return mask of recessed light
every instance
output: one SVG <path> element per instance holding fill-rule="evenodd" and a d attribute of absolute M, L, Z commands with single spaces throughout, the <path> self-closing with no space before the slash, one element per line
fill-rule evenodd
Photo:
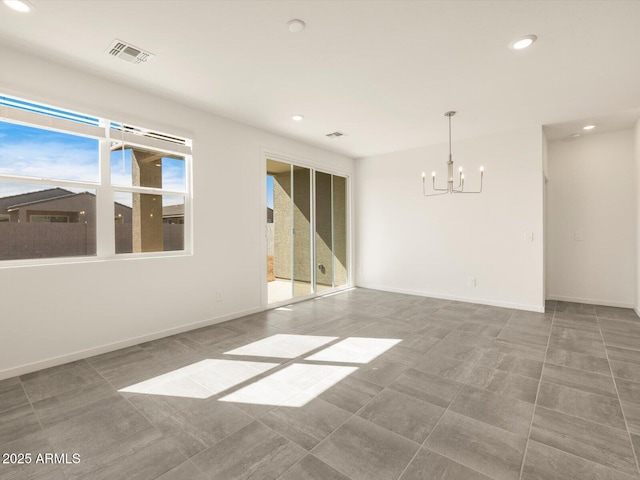
<path fill-rule="evenodd" d="M 591 130 L 595 128 L 595 125 L 587 125 L 583 127 L 583 130 Z"/>
<path fill-rule="evenodd" d="M 31 11 L 32 7 L 27 1 L 23 0 L 3 0 L 3 3 L 10 8 L 16 11 L 23 13 L 27 13 Z"/>
<path fill-rule="evenodd" d="M 291 33 L 297 33 L 302 31 L 305 29 L 306 25 L 304 21 L 299 19 L 293 19 L 288 22 L 287 21 L 288 28 Z"/>
<path fill-rule="evenodd" d="M 305 116 L 297 114 L 295 115 L 291 116 L 292 120 L 299 122 L 303 120 Z"/>
<path fill-rule="evenodd" d="M 517 50 L 521 50 L 526 48 L 532 45 L 537 39 L 537 35 L 526 35 L 521 37 L 520 37 L 513 41 L 510 45 L 511 48 Z"/>
<path fill-rule="evenodd" d="M 572 136 L 570 137 L 577 138 L 581 136 L 581 134 L 579 133 L 574 133 L 570 135 Z"/>

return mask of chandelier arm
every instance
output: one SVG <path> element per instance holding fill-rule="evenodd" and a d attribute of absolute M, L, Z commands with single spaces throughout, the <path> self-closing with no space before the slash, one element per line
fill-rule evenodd
<path fill-rule="evenodd" d="M 432 189 L 436 191 L 448 191 L 448 188 L 436 188 L 435 183 L 435 177 L 436 176 L 432 177 Z"/>
<path fill-rule="evenodd" d="M 449 191 L 445 191 L 438 193 L 434 193 L 430 194 L 424 193 L 422 194 L 426 197 L 442 195 L 446 195 L 448 192 Z"/>
<path fill-rule="evenodd" d="M 459 193 L 464 191 L 464 179 L 461 175 L 460 181 L 457 187 L 453 188 L 452 186 L 452 193 Z"/>
<path fill-rule="evenodd" d="M 433 181 L 433 190 L 438 191 L 444 192 L 444 193 L 448 192 L 448 189 L 436 188 L 435 185 L 435 178 Z M 426 182 L 423 178 L 423 195 L 426 196 L 431 196 L 431 195 L 426 193 Z"/>
<path fill-rule="evenodd" d="M 463 182 L 462 177 L 460 174 L 458 185 L 454 187 L 454 190 L 457 189 L 461 188 L 463 186 Z"/>
<path fill-rule="evenodd" d="M 460 190 L 452 192 L 454 193 L 462 193 L 477 194 L 482 193 L 483 181 L 483 175 L 481 175 L 480 189 L 477 191 L 466 191 Z"/>

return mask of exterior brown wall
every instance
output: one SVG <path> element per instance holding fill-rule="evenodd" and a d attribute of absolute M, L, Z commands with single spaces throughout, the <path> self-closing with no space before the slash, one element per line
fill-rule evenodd
<path fill-rule="evenodd" d="M 7 260 L 41 258 L 48 258 L 92 255 L 96 255 L 96 230 L 95 225 L 80 223 L 19 223 L 5 222 L 0 224 L 0 260 Z"/>
<path fill-rule="evenodd" d="M 163 251 L 162 195 L 156 195 L 133 193 L 133 252 L 148 252 Z M 159 154 L 132 149 L 132 185 L 158 188 L 162 188 L 162 168 Z"/>
<path fill-rule="evenodd" d="M 346 285 L 348 281 L 348 265 L 347 248 L 348 244 L 347 225 L 347 185 L 346 178 L 334 175 L 333 178 L 333 218 L 334 254 L 335 258 L 334 269 L 334 276 L 335 286 L 339 286 Z"/>
<path fill-rule="evenodd" d="M 331 217 L 332 213 L 331 206 L 331 175 L 320 172 L 316 172 L 316 260 L 317 264 L 316 277 L 316 281 L 318 285 L 331 286 L 333 281 L 332 262 L 332 236 Z"/>
<path fill-rule="evenodd" d="M 274 176 L 274 273 L 277 278 L 290 279 L 292 270 L 291 259 L 291 246 L 293 240 L 293 271 L 294 281 L 307 282 L 311 281 L 311 203 L 310 195 L 311 189 L 311 173 L 309 169 L 294 166 L 293 173 L 293 217 L 291 210 L 292 206 L 291 201 L 291 172 L 281 173 Z M 292 230 L 296 233 L 291 237 Z"/>
<path fill-rule="evenodd" d="M 311 186 L 310 169 L 294 166 L 293 177 L 293 217 L 292 213 L 291 196 L 292 189 L 290 172 L 274 174 L 274 273 L 277 278 L 291 279 L 291 246 L 293 241 L 293 254 L 294 262 L 293 273 L 295 281 L 304 282 L 311 282 L 311 268 L 316 268 L 316 281 L 318 285 L 331 286 L 334 280 L 336 286 L 347 284 L 347 239 L 346 216 L 346 178 L 320 172 L 316 172 L 316 230 L 315 234 L 316 252 L 316 265 L 311 266 L 312 253 L 310 248 L 311 222 L 311 203 L 310 198 Z M 292 229 L 296 232 L 292 239 L 291 233 Z"/>

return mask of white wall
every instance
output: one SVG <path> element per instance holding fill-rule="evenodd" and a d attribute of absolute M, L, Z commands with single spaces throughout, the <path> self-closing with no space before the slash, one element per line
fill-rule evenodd
<path fill-rule="evenodd" d="M 265 213 L 263 149 L 282 152 L 316 166 L 349 174 L 353 171 L 353 160 L 215 116 L 57 64 L 0 46 L 0 92 L 81 112 L 191 137 L 194 142 L 194 255 L 190 256 L 107 261 L 89 261 L 56 265 L 4 268 L 0 264 L 0 289 L 2 296 L 0 343 L 0 379 L 155 337 L 186 329 L 197 322 L 212 323 L 260 309 L 265 267 L 264 218 Z M 223 301 L 216 303 L 214 291 L 223 291 Z"/>
<path fill-rule="evenodd" d="M 481 195 L 447 195 L 425 198 L 422 192 L 421 172 L 437 171 L 441 182 L 445 175 L 448 146 L 444 144 L 356 160 L 356 240 L 357 284 L 361 286 L 538 311 L 544 309 L 543 270 L 543 141 L 541 128 L 530 128 L 512 132 L 453 142 L 454 167 L 465 166 L 468 187 L 474 188 L 480 164 L 486 167 L 484 191 Z M 476 278 L 477 286 L 467 286 L 470 275 Z M 533 233 L 533 242 L 524 241 L 526 232 Z"/>
<path fill-rule="evenodd" d="M 635 125 L 634 132 L 634 141 L 635 183 L 635 194 L 636 222 L 635 247 L 636 260 L 635 277 L 635 294 L 634 305 L 636 313 L 640 316 L 640 120 L 638 120 Z"/>
<path fill-rule="evenodd" d="M 633 143 L 633 131 L 629 129 L 615 132 L 585 135 L 575 140 L 560 140 L 549 143 L 548 220 L 548 234 L 547 279 L 549 299 L 627 307 L 633 307 L 635 299 L 636 229 L 635 185 Z"/>

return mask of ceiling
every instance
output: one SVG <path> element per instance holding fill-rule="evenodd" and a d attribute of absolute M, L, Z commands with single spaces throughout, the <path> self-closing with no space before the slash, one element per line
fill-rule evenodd
<path fill-rule="evenodd" d="M 458 110 L 453 122 L 453 140 L 544 124 L 550 138 L 563 138 L 578 130 L 585 122 L 599 125 L 593 132 L 630 127 L 640 115 L 640 1 L 527 1 L 513 0 L 491 1 L 318 1 L 96 0 L 90 1 L 30 0 L 34 12 L 20 15 L 0 4 L 0 43 L 41 55 L 250 125 L 356 158 L 447 141 L 446 110 Z M 116 37 L 157 55 L 144 65 L 133 65 L 104 53 Z M 509 50 L 508 43 L 525 34 L 536 34 L 539 40 L 528 50 Z M 286 22 L 295 18 L 303 19 L 308 27 L 300 33 L 289 33 Z M 336 131 L 347 134 L 331 140 L 324 135 Z M 303 122 L 291 121 L 292 114 L 303 114 Z"/>

